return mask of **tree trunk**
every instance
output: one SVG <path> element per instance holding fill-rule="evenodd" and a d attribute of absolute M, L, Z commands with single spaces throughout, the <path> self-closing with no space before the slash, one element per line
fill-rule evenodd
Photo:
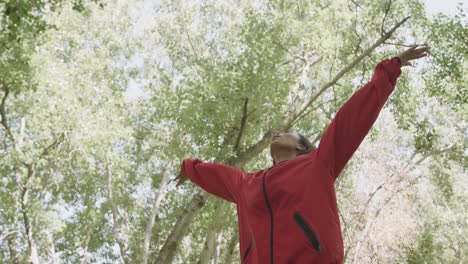
<path fill-rule="evenodd" d="M 212 257 L 216 247 L 216 240 L 218 232 L 218 228 L 211 228 L 208 232 L 204 245 L 204 247 L 200 255 L 199 264 L 208 264 Z"/>
<path fill-rule="evenodd" d="M 168 184 L 169 180 L 169 175 L 168 171 L 172 164 L 171 162 L 163 173 L 161 183 L 152 208 L 149 216 L 148 217 L 148 221 L 145 229 L 143 246 L 143 250 L 142 263 L 147 264 L 148 263 L 149 251 L 151 236 L 156 216 L 159 210 L 162 201 L 166 194 L 166 188 Z"/>
<path fill-rule="evenodd" d="M 108 199 L 111 206 L 112 217 L 113 221 L 113 228 L 114 236 L 117 242 L 120 251 L 121 257 L 124 263 L 127 264 L 129 263 L 126 253 L 127 246 L 120 233 L 120 227 L 118 215 L 118 210 L 117 206 L 114 201 L 113 197 L 112 174 L 112 168 L 106 157 L 106 162 L 107 184 L 107 189 Z"/>
<path fill-rule="evenodd" d="M 6 236 L 10 256 L 10 260 L 12 264 L 20 264 L 20 255 L 18 251 L 17 252 L 17 247 L 15 241 L 15 231 L 12 231 L 11 233 Z"/>
<path fill-rule="evenodd" d="M 80 264 L 84 264 L 88 263 L 88 258 L 89 260 L 88 253 L 88 248 L 91 237 L 91 233 L 89 230 L 87 235 L 85 243 L 83 256 L 80 257 Z"/>
<path fill-rule="evenodd" d="M 216 242 L 216 246 L 215 253 L 213 257 L 213 260 L 211 264 L 218 264 L 219 262 L 219 257 L 221 253 L 221 250 L 223 238 L 223 230 L 221 230 L 218 234 L 218 236 Z"/>
<path fill-rule="evenodd" d="M 201 189 L 197 194 L 195 194 L 186 207 L 183 212 L 182 216 L 178 220 L 172 229 L 169 235 L 160 251 L 158 256 L 152 264 L 161 263 L 172 263 L 173 258 L 176 252 L 178 243 L 183 236 L 189 225 L 192 221 L 198 211 L 202 208 L 206 201 L 207 193 Z"/>
<path fill-rule="evenodd" d="M 235 231 L 231 238 L 229 242 L 227 253 L 225 259 L 224 264 L 231 264 L 234 258 L 235 249 L 237 244 L 238 244 L 239 235 L 237 231 Z"/>
<path fill-rule="evenodd" d="M 226 214 L 224 213 L 226 205 L 226 202 L 220 199 L 216 199 L 214 202 L 214 207 L 215 209 L 213 215 L 217 217 L 213 217 L 210 226 L 211 228 L 207 235 L 204 245 L 203 249 L 200 255 L 199 264 L 208 264 L 212 258 L 215 252 L 216 248 L 216 239 L 219 233 L 221 233 L 222 227 L 222 223 Z"/>
<path fill-rule="evenodd" d="M 52 235 L 50 233 L 48 236 L 49 249 L 48 247 L 48 254 L 49 262 L 53 264 L 57 264 L 61 263 L 60 259 L 58 254 L 56 254 L 55 247 Z"/>
<path fill-rule="evenodd" d="M 29 262 L 35 264 L 39 264 L 39 258 L 37 250 L 37 246 L 33 237 L 33 229 L 31 221 L 29 215 L 29 198 L 30 186 L 35 175 L 35 171 L 32 165 L 27 165 L 27 179 L 25 185 L 23 186 L 21 198 L 21 205 L 22 209 L 23 221 L 25 228 L 26 235 L 28 243 L 28 252 Z"/>

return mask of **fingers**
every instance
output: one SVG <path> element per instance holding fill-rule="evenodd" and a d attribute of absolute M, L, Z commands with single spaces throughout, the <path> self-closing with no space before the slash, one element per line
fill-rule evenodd
<path fill-rule="evenodd" d="M 428 51 L 428 48 L 420 48 L 422 49 L 415 50 L 415 52 L 409 56 L 408 60 L 412 60 L 420 58 L 425 57 L 429 54 L 425 53 Z"/>
<path fill-rule="evenodd" d="M 178 187 L 183 184 L 184 180 L 182 179 L 178 179 L 180 180 L 176 183 L 176 187 Z"/>
<path fill-rule="evenodd" d="M 423 48 L 415 49 L 414 51 L 415 53 L 419 53 L 428 51 L 429 49 L 429 47 L 421 47 Z"/>
<path fill-rule="evenodd" d="M 402 66 L 411 66 L 413 65 L 409 62 L 405 62 L 407 63 L 402 64 Z"/>
<path fill-rule="evenodd" d="M 416 59 L 424 57 L 428 56 L 427 55 L 427 53 L 421 53 L 423 54 L 419 54 L 413 57 L 412 58 L 412 59 Z"/>
<path fill-rule="evenodd" d="M 404 52 L 404 53 L 411 54 L 416 52 L 416 53 L 425 51 L 429 50 L 429 47 L 426 45 L 419 45 L 415 44 L 417 45 L 412 45 L 410 48 L 405 51 Z M 417 49 L 416 49 L 417 47 L 421 47 Z"/>
<path fill-rule="evenodd" d="M 428 52 L 430 48 L 428 46 L 424 45 L 413 45 L 410 49 L 405 52 L 404 57 L 406 58 L 405 61 L 409 63 L 408 61 L 417 59 L 425 57 L 429 54 L 426 53 Z M 405 63 L 404 66 L 411 66 L 411 64 L 409 64 Z M 415 48 L 419 46 L 421 48 Z"/>
<path fill-rule="evenodd" d="M 184 183 L 187 179 L 187 177 L 183 176 L 185 175 L 180 174 L 174 179 L 179 181 L 176 183 L 176 187 L 178 187 Z"/>
<path fill-rule="evenodd" d="M 399 56 L 401 63 L 402 66 L 412 66 L 412 65 L 409 61 L 425 57 L 429 54 L 426 53 L 428 52 L 430 48 L 425 44 L 423 45 L 413 45 L 402 53 Z"/>

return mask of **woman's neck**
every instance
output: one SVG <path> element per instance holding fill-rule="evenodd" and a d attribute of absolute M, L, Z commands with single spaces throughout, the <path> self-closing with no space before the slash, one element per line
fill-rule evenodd
<path fill-rule="evenodd" d="M 290 160 L 296 158 L 297 154 L 297 153 L 286 152 L 284 153 L 277 153 L 279 154 L 274 157 L 274 165 L 276 165 L 282 162 Z"/>

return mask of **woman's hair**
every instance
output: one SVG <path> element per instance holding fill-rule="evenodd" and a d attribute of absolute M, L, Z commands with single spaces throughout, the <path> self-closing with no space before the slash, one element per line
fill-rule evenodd
<path fill-rule="evenodd" d="M 299 155 L 307 154 L 308 153 L 314 149 L 315 149 L 314 145 L 304 136 L 295 130 L 289 129 L 284 132 L 291 133 L 296 133 L 299 138 L 299 142 L 302 146 L 306 147 L 305 148 Z"/>
<path fill-rule="evenodd" d="M 291 133 L 295 133 L 299 138 L 299 144 L 300 144 L 306 148 L 300 152 L 299 155 L 303 155 L 308 153 L 315 149 L 314 145 L 309 141 L 306 137 L 294 130 L 288 130 L 290 129 L 286 130 L 283 132 Z M 277 164 L 276 163 L 273 159 L 273 164 Z"/>
<path fill-rule="evenodd" d="M 305 137 L 301 134 L 296 131 L 296 132 L 300 139 L 299 138 L 299 143 L 303 146 L 306 148 L 299 154 L 301 155 L 306 154 L 313 150 L 315 148 L 311 142 Z"/>

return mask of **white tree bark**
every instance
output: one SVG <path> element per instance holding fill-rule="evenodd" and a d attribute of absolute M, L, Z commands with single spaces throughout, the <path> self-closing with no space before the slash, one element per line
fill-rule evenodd
<path fill-rule="evenodd" d="M 189 202 L 184 210 L 182 216 L 178 220 L 174 226 L 165 242 L 156 259 L 152 264 L 161 263 L 172 263 L 173 258 L 176 252 L 178 243 L 183 236 L 189 225 L 193 220 L 197 212 L 202 208 L 206 201 L 207 194 L 204 190 L 200 190 Z"/>
<path fill-rule="evenodd" d="M 199 264 L 208 264 L 210 261 L 214 253 L 216 246 L 216 240 L 218 232 L 218 228 L 211 228 L 208 232 L 206 240 L 205 239 L 204 247 L 200 255 Z"/>
<path fill-rule="evenodd" d="M 219 219 L 224 217 L 226 214 L 222 213 L 225 211 L 227 205 L 226 202 L 220 199 L 215 199 L 214 204 L 215 209 L 213 215 L 217 217 L 212 219 L 210 224 L 211 228 L 208 233 L 205 241 L 203 249 L 200 255 L 199 264 L 208 264 L 214 255 L 216 248 L 216 239 L 221 232 L 222 228 L 221 225 L 224 219 Z"/>
<path fill-rule="evenodd" d="M 49 244 L 48 251 L 48 258 L 50 263 L 55 264 L 60 264 L 61 262 L 59 255 L 56 253 L 53 239 L 52 234 L 47 234 L 47 239 Z"/>
<path fill-rule="evenodd" d="M 33 229 L 31 221 L 29 214 L 29 195 L 30 189 L 35 173 L 34 167 L 32 165 L 28 165 L 27 175 L 27 179 L 25 185 L 23 186 L 21 198 L 21 203 L 23 218 L 28 245 L 28 251 L 29 261 L 33 264 L 40 264 L 36 243 L 33 236 Z"/>
<path fill-rule="evenodd" d="M 229 242 L 227 250 L 225 259 L 223 263 L 224 264 L 231 264 L 234 258 L 234 255 L 236 247 L 238 244 L 238 240 L 239 236 L 237 230 L 232 236 Z"/>
<path fill-rule="evenodd" d="M 383 210 L 397 194 L 407 189 L 417 183 L 422 176 L 421 175 L 414 179 L 408 179 L 408 177 L 399 177 L 399 181 L 397 182 L 400 186 L 395 188 L 383 201 L 383 203 L 374 211 L 369 211 L 366 215 L 365 211 L 370 209 L 369 205 L 371 201 L 375 196 L 376 193 L 384 189 L 383 187 L 390 184 L 390 179 L 394 178 L 396 172 L 392 172 L 385 180 L 382 184 L 377 187 L 375 191 L 371 193 L 369 198 L 360 214 L 366 216 L 361 218 L 367 222 L 357 241 L 353 256 L 350 260 L 350 263 L 361 263 L 361 258 L 359 255 L 361 251 L 363 243 L 371 237 L 372 226 L 376 223 L 379 216 Z M 434 151 L 425 156 L 421 157 L 413 162 L 411 158 L 402 169 L 399 174 L 410 175 L 413 170 L 417 170 L 419 165 L 431 156 L 443 153 L 455 147 L 455 143 L 443 149 Z M 417 153 L 414 153 L 411 157 L 415 157 Z"/>
<path fill-rule="evenodd" d="M 106 163 L 107 185 L 107 190 L 108 198 L 111 208 L 113 224 L 113 228 L 114 236 L 116 240 L 119 247 L 120 253 L 122 259 L 125 264 L 129 263 L 126 253 L 127 245 L 122 236 L 121 231 L 119 220 L 118 209 L 113 198 L 112 173 L 112 167 L 106 157 Z"/>
<path fill-rule="evenodd" d="M 80 258 L 80 264 L 84 264 L 88 263 L 90 253 L 89 255 L 88 250 L 89 244 L 91 237 L 91 233 L 89 230 L 87 236 L 86 234 L 86 238 L 85 242 L 83 255 Z"/>
<path fill-rule="evenodd" d="M 161 202 L 167 193 L 167 187 L 169 180 L 169 170 L 173 163 L 170 163 L 166 168 L 162 175 L 162 178 L 160 186 L 156 195 L 154 203 L 149 216 L 148 217 L 147 225 L 146 226 L 144 235 L 143 250 L 142 263 L 147 264 L 148 262 L 150 242 L 151 242 L 151 236 L 156 216 L 161 206 Z"/>
<path fill-rule="evenodd" d="M 219 257 L 221 253 L 222 244 L 223 238 L 223 230 L 221 230 L 218 234 L 218 236 L 216 240 L 216 248 L 215 253 L 213 257 L 213 260 L 211 264 L 216 264 L 220 263 L 219 261 Z"/>
<path fill-rule="evenodd" d="M 12 231 L 6 235 L 5 236 L 5 237 L 7 241 L 9 253 L 10 255 L 11 263 L 16 264 L 20 264 L 20 256 L 16 246 L 15 240 L 16 234 L 15 236 L 16 231 Z"/>

